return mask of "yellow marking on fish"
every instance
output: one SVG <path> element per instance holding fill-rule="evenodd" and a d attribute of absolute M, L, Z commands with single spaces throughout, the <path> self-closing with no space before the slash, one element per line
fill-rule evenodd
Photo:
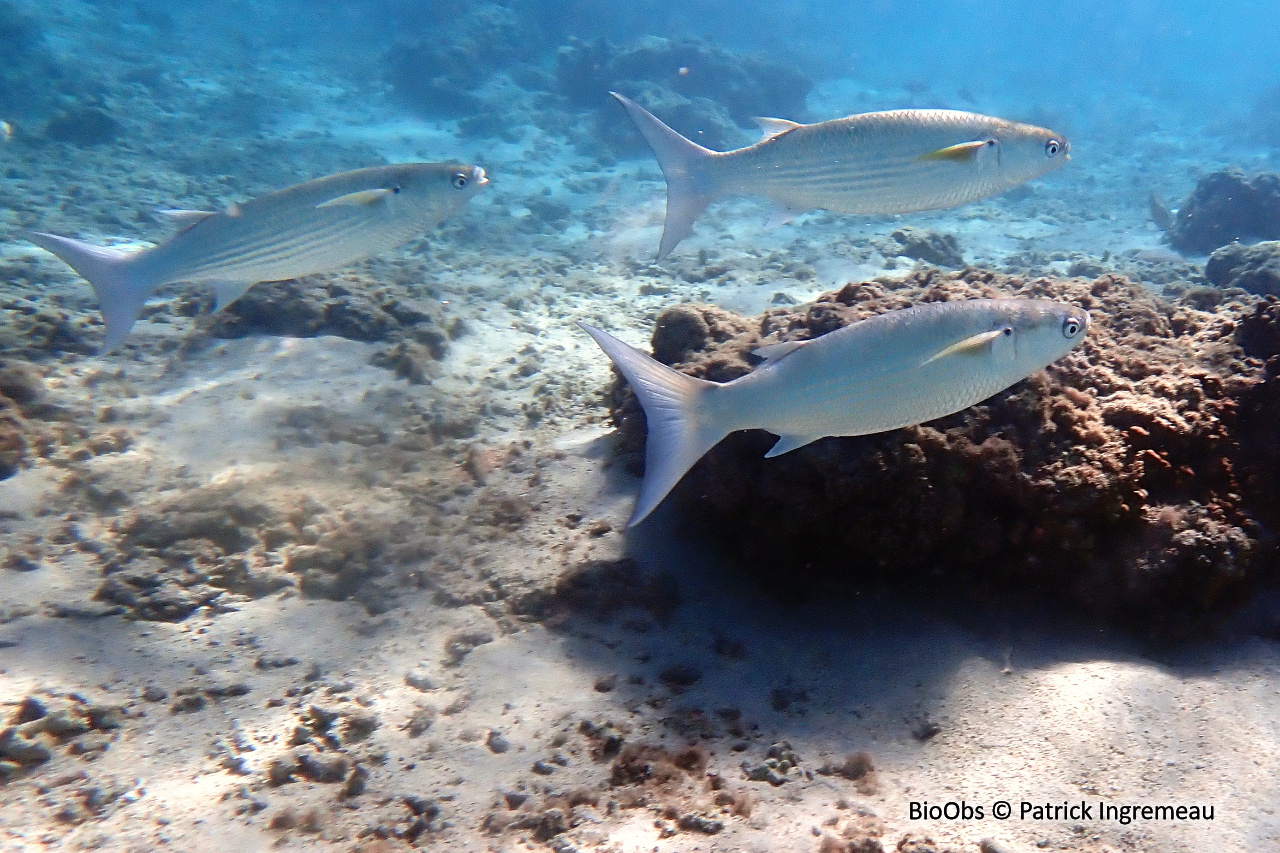
<path fill-rule="evenodd" d="M 342 206 L 370 206 L 383 201 L 389 196 L 394 194 L 395 190 L 383 188 L 364 190 L 349 193 L 316 205 L 316 209 L 321 209 Z"/>
<path fill-rule="evenodd" d="M 950 146 L 919 156 L 917 159 L 921 161 L 927 161 L 931 160 L 964 162 L 973 161 L 984 147 L 995 144 L 993 140 L 978 140 Z"/>
<path fill-rule="evenodd" d="M 12 124 L 6 121 L 0 121 L 0 138 L 7 141 L 12 139 L 14 135 L 14 128 Z"/>
<path fill-rule="evenodd" d="M 1011 330 L 1007 330 L 1002 328 L 976 334 L 944 349 L 922 363 L 921 367 L 949 355 L 972 352 L 988 344 L 1002 335 Z"/>

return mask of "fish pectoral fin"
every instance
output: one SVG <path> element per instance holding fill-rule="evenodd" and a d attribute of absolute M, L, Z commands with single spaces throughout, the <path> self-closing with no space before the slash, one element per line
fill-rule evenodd
<path fill-rule="evenodd" d="M 804 446 L 816 440 L 821 436 L 809 437 L 811 436 L 783 435 L 779 439 L 771 449 L 765 454 L 765 458 L 773 458 Z"/>
<path fill-rule="evenodd" d="M 753 117 L 753 121 L 757 124 L 762 133 L 762 140 L 773 138 L 801 126 L 798 122 L 784 119 L 765 117 Z"/>
<path fill-rule="evenodd" d="M 210 211 L 179 209 L 161 209 L 156 211 L 156 214 L 165 217 L 176 224 L 188 227 L 215 214 Z"/>
<path fill-rule="evenodd" d="M 1004 329 L 997 329 L 976 334 L 947 347 L 921 363 L 921 367 L 948 356 L 967 353 L 972 353 L 986 346 L 1004 334 Z"/>
<path fill-rule="evenodd" d="M 932 160 L 941 161 L 970 162 L 976 159 L 984 148 L 990 145 L 994 145 L 995 140 L 983 139 L 953 145 L 921 155 L 917 159 L 921 161 L 928 161 Z"/>
<path fill-rule="evenodd" d="M 394 194 L 394 190 L 385 188 L 378 188 L 353 192 L 331 199 L 316 205 L 317 209 L 345 206 L 371 206 L 384 201 L 390 196 Z"/>
<path fill-rule="evenodd" d="M 220 310 L 224 309 L 243 295 L 254 282 L 220 280 L 205 282 L 214 290 L 216 302 L 215 309 Z"/>
<path fill-rule="evenodd" d="M 771 363 L 776 361 L 808 343 L 810 341 L 787 341 L 763 346 L 753 349 L 752 354 L 765 360 L 766 363 Z"/>
<path fill-rule="evenodd" d="M 777 205 L 772 208 L 768 219 L 765 226 L 769 230 L 775 229 L 784 225 L 788 225 L 800 214 L 805 211 L 783 205 Z"/>

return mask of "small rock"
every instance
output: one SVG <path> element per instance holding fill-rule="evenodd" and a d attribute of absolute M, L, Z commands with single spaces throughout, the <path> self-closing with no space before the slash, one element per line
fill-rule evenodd
<path fill-rule="evenodd" d="M 255 668 L 262 670 L 283 668 L 295 665 L 300 663 L 299 659 L 292 657 L 262 655 L 255 662 Z"/>
<path fill-rule="evenodd" d="M 48 709 L 45 703 L 33 696 L 26 696 L 19 704 L 16 712 L 11 722 L 15 724 L 21 724 L 40 719 L 48 714 Z"/>
<path fill-rule="evenodd" d="M 454 667 L 458 666 L 472 650 L 479 646 L 493 642 L 494 636 L 490 633 L 483 631 L 465 631 L 453 635 L 446 640 L 445 645 L 446 658 L 443 662 L 445 666 Z"/>
<path fill-rule="evenodd" d="M 682 664 L 678 664 L 666 668 L 658 676 L 661 681 L 674 691 L 686 689 L 701 679 L 703 673 L 695 667 Z"/>
<path fill-rule="evenodd" d="M 556 769 L 554 766 L 542 760 L 538 760 L 532 765 L 531 770 L 536 774 L 546 776 L 552 775 Z"/>
<path fill-rule="evenodd" d="M 404 678 L 406 685 L 423 692 L 435 690 L 437 686 L 433 679 L 425 672 L 421 670 L 415 670 L 406 674 Z"/>
<path fill-rule="evenodd" d="M 101 704 L 96 704 L 85 707 L 84 712 L 89 722 L 90 727 L 96 730 L 111 730 L 122 726 L 121 718 L 122 711 L 119 707 Z"/>
<path fill-rule="evenodd" d="M 486 740 L 486 745 L 490 751 L 496 754 L 501 754 L 511 750 L 511 743 L 496 730 L 491 730 Z"/>
<path fill-rule="evenodd" d="M 410 738 L 415 738 L 423 734 L 433 725 L 438 713 L 434 706 L 425 705 L 418 708 L 401 728 L 407 732 Z"/>
<path fill-rule="evenodd" d="M 210 685 L 204 688 L 204 692 L 208 697 L 219 699 L 247 695 L 251 690 L 250 686 L 244 682 L 218 682 Z"/>
<path fill-rule="evenodd" d="M 405 795 L 400 799 L 415 816 L 424 817 L 428 820 L 432 820 L 440 814 L 440 808 L 436 801 L 428 798 L 417 795 Z"/>
<path fill-rule="evenodd" d="M 293 781 L 293 774 L 297 772 L 299 768 L 298 761 L 290 755 L 285 757 L 277 757 L 270 762 L 267 769 L 269 783 L 275 787 Z"/>
<path fill-rule="evenodd" d="M 163 688 L 156 685 L 147 685 L 142 692 L 142 697 L 145 701 L 152 702 L 160 702 L 168 698 L 168 692 Z"/>
<path fill-rule="evenodd" d="M 913 737 L 919 741 L 924 742 L 931 739 L 942 731 L 942 727 L 938 724 L 930 720 L 927 717 L 920 720 L 918 724 L 914 727 L 911 733 Z"/>
<path fill-rule="evenodd" d="M 91 727 L 89 722 L 69 709 L 63 709 L 47 715 L 34 723 L 43 731 L 60 738 L 70 737 L 88 732 Z"/>
<path fill-rule="evenodd" d="M 44 379 L 38 369 L 30 363 L 13 359 L 0 358 L 0 396 L 6 397 L 19 405 L 27 405 L 37 402 L 43 398 L 46 391 Z"/>
<path fill-rule="evenodd" d="M 14 728 L 10 728 L 0 733 L 0 755 L 22 765 L 31 765 L 43 763 L 49 760 L 52 756 L 50 749 L 40 742 L 26 738 Z"/>
<path fill-rule="evenodd" d="M 367 781 L 369 774 L 365 768 L 360 766 L 354 766 L 347 777 L 340 792 L 340 796 L 345 797 L 353 797 L 362 794 L 365 790 Z"/>
<path fill-rule="evenodd" d="M 193 693 L 179 696 L 170 707 L 171 713 L 175 713 L 192 712 L 202 710 L 207 704 L 207 699 L 202 695 Z"/>
<path fill-rule="evenodd" d="M 350 764 L 347 758 L 341 755 L 324 755 L 307 752 L 297 757 L 298 773 L 313 782 L 326 783 L 333 783 L 342 782 L 348 773 Z"/>
<path fill-rule="evenodd" d="M 725 824 L 721 821 L 713 819 L 703 815 L 690 813 L 681 816 L 676 823 L 679 828 L 687 832 L 697 832 L 709 835 L 717 834 L 723 830 Z"/>
<path fill-rule="evenodd" d="M 766 764 L 752 765 L 748 762 L 743 762 L 741 766 L 748 781 L 766 782 L 776 787 L 783 785 L 790 780 L 776 769 Z"/>
<path fill-rule="evenodd" d="M 347 715 L 344 720 L 342 730 L 343 740 L 349 742 L 357 742 L 367 739 L 380 725 L 379 716 L 371 712 L 361 712 Z"/>

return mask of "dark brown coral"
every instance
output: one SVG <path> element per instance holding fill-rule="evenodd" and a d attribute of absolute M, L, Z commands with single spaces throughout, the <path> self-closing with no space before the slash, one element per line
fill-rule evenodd
<path fill-rule="evenodd" d="M 1245 342 L 1275 340 L 1280 305 L 1226 302 L 1213 314 L 1159 301 L 1142 287 L 1120 278 L 1028 281 L 977 270 L 958 273 L 917 272 L 902 282 L 877 281 L 852 284 L 795 310 L 776 309 L 749 323 L 705 305 L 672 309 L 698 313 L 708 328 L 726 330 L 677 367 L 693 375 L 724 381 L 750 370 L 748 352 L 771 334 L 783 340 L 813 338 L 870 315 L 929 301 L 998 296 L 1049 298 L 1081 305 L 1094 317 L 1088 340 L 1068 357 L 982 404 L 936 422 L 873 436 L 825 439 L 776 459 L 762 458 L 774 438 L 760 431 L 734 434 L 705 457 L 672 494 L 687 519 L 721 540 L 740 565 L 769 584 L 800 595 L 887 580 L 985 599 L 1009 592 L 1039 593 L 1104 618 L 1169 636 L 1188 635 L 1237 602 L 1274 570 L 1280 458 L 1280 359 L 1269 351 L 1246 352 L 1236 338 L 1243 322 Z M 619 383 L 613 397 L 627 461 L 642 464 L 643 413 Z"/>

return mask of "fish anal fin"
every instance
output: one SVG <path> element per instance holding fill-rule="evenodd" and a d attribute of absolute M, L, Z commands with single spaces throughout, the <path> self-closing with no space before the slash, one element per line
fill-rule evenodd
<path fill-rule="evenodd" d="M 371 206 L 382 202 L 395 193 L 393 189 L 381 188 L 358 191 L 339 196 L 316 205 L 316 209 L 321 209 L 345 206 Z"/>
<path fill-rule="evenodd" d="M 775 362 L 810 342 L 808 341 L 786 341 L 779 343 L 766 345 L 753 349 L 752 354 L 763 359 L 768 363 Z"/>
<path fill-rule="evenodd" d="M 922 367 L 933 362 L 946 357 L 959 354 L 973 354 L 1005 334 L 1005 329 L 997 329 L 976 334 L 962 340 L 940 351 L 922 363 Z"/>
<path fill-rule="evenodd" d="M 996 145 L 995 140 L 985 139 L 953 145 L 921 155 L 917 159 L 921 161 L 939 161 L 970 162 L 975 160 L 986 147 Z"/>
<path fill-rule="evenodd" d="M 822 436 L 783 435 L 779 439 L 765 455 L 765 458 L 774 458 L 781 455 L 809 444 L 816 440 Z"/>
<path fill-rule="evenodd" d="M 767 117 L 753 117 L 752 119 L 758 126 L 762 133 L 762 141 L 781 135 L 803 125 L 794 121 L 783 119 Z"/>

